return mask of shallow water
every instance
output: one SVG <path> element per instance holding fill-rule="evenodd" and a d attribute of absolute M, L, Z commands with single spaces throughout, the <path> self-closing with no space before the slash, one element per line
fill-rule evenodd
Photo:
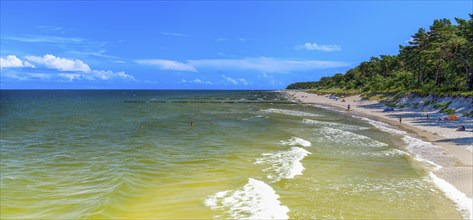
<path fill-rule="evenodd" d="M 266 101 L 285 100 L 279 93 L 251 91 L 5 91 L 1 92 L 1 199 L 0 218 L 62 219 L 89 218 L 292 218 L 371 218 L 462 219 L 453 203 L 436 187 L 428 171 L 409 155 L 406 147 L 401 144 L 403 136 L 387 133 L 369 121 L 314 106 L 262 103 L 238 103 L 238 101 Z"/>

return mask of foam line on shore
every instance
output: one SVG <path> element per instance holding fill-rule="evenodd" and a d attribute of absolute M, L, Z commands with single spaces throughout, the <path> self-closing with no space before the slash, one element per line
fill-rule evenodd
<path fill-rule="evenodd" d="M 468 198 L 465 194 L 461 192 L 451 184 L 444 180 L 436 176 L 433 171 L 438 170 L 442 168 L 442 166 L 438 164 L 433 160 L 440 159 L 438 155 L 443 155 L 444 149 L 436 146 L 428 142 L 423 141 L 419 139 L 407 135 L 403 137 L 403 141 L 407 143 L 407 148 L 410 153 L 415 155 L 414 159 L 425 163 L 431 166 L 432 171 L 430 171 L 429 176 L 437 187 L 444 193 L 446 197 L 450 199 L 455 205 L 457 209 L 462 215 L 464 219 L 473 219 L 472 206 L 472 199 Z"/>
<path fill-rule="evenodd" d="M 326 126 L 340 128 L 346 130 L 365 130 L 369 128 L 365 127 L 352 125 L 348 125 L 339 123 L 322 121 L 309 119 L 304 119 L 303 118 L 302 123 L 307 124 L 323 126 Z"/>
<path fill-rule="evenodd" d="M 353 113 L 368 117 L 376 117 L 391 123 L 388 124 L 363 117 L 357 116 L 352 116 L 367 122 L 380 130 L 402 138 L 407 145 L 408 154 L 415 160 L 424 163 L 430 170 L 430 178 L 437 186 L 442 191 L 459 207 L 467 207 L 462 211 L 459 209 L 464 218 L 472 220 L 472 213 L 471 194 L 465 194 L 457 189 L 461 189 L 461 184 L 457 185 L 446 182 L 451 178 L 441 179 L 437 176 L 433 177 L 433 171 L 443 172 L 443 167 L 452 168 L 456 167 L 454 159 L 459 159 L 458 153 L 454 151 L 445 151 L 445 149 L 413 137 L 404 130 L 396 129 L 397 119 L 393 113 L 388 113 L 382 112 L 384 105 L 377 101 L 363 99 L 360 95 L 346 97 L 346 102 L 351 104 Z M 412 126 L 414 132 L 421 134 L 425 132 L 434 136 L 426 136 L 429 140 L 449 138 L 471 140 L 471 135 L 467 132 L 458 132 L 451 128 L 443 126 L 445 123 L 430 124 L 426 126 L 419 122 L 429 121 L 424 116 L 425 112 L 413 111 L 401 109 L 395 113 L 402 116 L 407 115 L 402 125 Z M 327 99 L 317 95 L 299 91 L 286 93 L 295 98 L 306 96 L 301 101 L 302 104 L 307 103 L 313 104 L 317 107 L 328 109 L 336 108 L 338 113 L 340 109 L 346 108 L 346 104 Z M 472 145 L 467 140 L 459 144 L 451 141 L 442 144 L 450 147 L 462 145 L 468 153 L 473 151 Z M 460 179 L 462 183 L 471 183 L 471 180 L 465 179 L 466 175 L 462 175 Z M 460 118 L 459 123 L 463 123 L 468 122 L 466 118 Z M 469 210 L 467 215 L 464 210 Z"/>
<path fill-rule="evenodd" d="M 405 131 L 393 128 L 388 124 L 370 119 L 369 118 L 357 116 L 354 115 L 351 117 L 355 118 L 360 119 L 367 122 L 375 127 L 380 130 L 391 134 L 402 135 L 406 135 L 407 133 Z"/>
<path fill-rule="evenodd" d="M 443 154 L 445 150 L 428 142 L 409 136 L 407 132 L 393 128 L 389 125 L 385 123 L 358 116 L 352 116 L 354 117 L 366 121 L 377 128 L 385 132 L 396 135 L 401 135 L 403 136 L 402 140 L 407 144 L 406 148 L 410 154 L 414 155 L 414 159 L 427 165 L 432 171 L 429 172 L 429 176 L 438 188 L 454 203 L 458 210 L 462 215 L 464 219 L 473 219 L 472 206 L 472 199 L 468 198 L 465 194 L 461 192 L 451 184 L 435 175 L 433 171 L 442 169 L 443 165 L 437 164 L 448 160 Z"/>
<path fill-rule="evenodd" d="M 433 173 L 429 171 L 429 176 L 440 190 L 450 199 L 454 202 L 456 206 L 458 211 L 462 214 L 463 218 L 466 219 L 472 220 L 473 218 L 473 206 L 472 199 L 468 198 L 465 194 L 461 192 L 456 188 L 452 185 L 446 181 L 438 177 Z"/>
<path fill-rule="evenodd" d="M 424 162 L 433 166 L 433 170 L 437 170 L 443 167 L 437 163 L 441 162 L 439 156 L 443 155 L 444 149 L 431 144 L 430 142 L 426 142 L 416 138 L 407 135 L 402 138 L 403 140 L 407 145 L 407 149 L 410 153 L 414 155 L 416 160 Z M 439 162 L 438 162 L 434 160 L 439 160 Z"/>
<path fill-rule="evenodd" d="M 319 117 L 322 115 L 318 114 L 317 114 L 305 112 L 300 111 L 283 109 L 270 108 L 268 109 L 262 109 L 261 111 L 268 113 L 275 113 L 287 115 L 292 116 L 310 117 Z"/>

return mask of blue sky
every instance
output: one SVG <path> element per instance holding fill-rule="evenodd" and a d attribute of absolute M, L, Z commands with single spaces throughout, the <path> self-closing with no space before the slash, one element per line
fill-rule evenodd
<path fill-rule="evenodd" d="M 392 55 L 398 52 L 399 45 L 405 45 L 411 36 L 421 27 L 428 28 L 434 19 L 447 18 L 452 20 L 456 17 L 466 18 L 473 10 L 473 1 L 250 1 L 23 1 L 1 1 L 1 43 L 0 47 L 1 65 L 1 88 L 34 89 L 60 88 L 69 89 L 282 89 L 292 82 L 317 80 L 321 77 L 343 72 L 374 56 L 383 54 Z"/>

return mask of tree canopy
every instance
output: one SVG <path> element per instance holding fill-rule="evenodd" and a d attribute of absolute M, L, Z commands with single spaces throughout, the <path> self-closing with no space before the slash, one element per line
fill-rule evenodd
<path fill-rule="evenodd" d="M 435 20 L 428 30 L 421 28 L 413 35 L 406 46 L 400 46 L 398 55 L 381 55 L 377 57 L 371 57 L 368 61 L 364 61 L 354 68 L 350 69 L 344 74 L 338 73 L 330 77 L 323 77 L 317 82 L 293 83 L 286 88 L 291 89 L 330 88 L 357 89 L 366 92 L 385 92 L 408 91 L 438 92 L 443 93 L 452 92 L 473 91 L 473 14 L 469 14 L 469 20 L 458 18 L 454 18 L 457 24 L 453 24 L 449 19 L 443 19 Z"/>

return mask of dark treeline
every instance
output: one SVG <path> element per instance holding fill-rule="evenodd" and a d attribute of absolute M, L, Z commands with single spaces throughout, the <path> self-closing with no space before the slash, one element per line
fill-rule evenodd
<path fill-rule="evenodd" d="M 384 55 L 377 57 L 371 57 L 369 61 L 363 62 L 356 67 L 349 70 L 344 74 L 338 73 L 331 77 L 322 77 L 319 82 L 306 82 L 290 84 L 287 89 L 309 89 L 314 88 L 323 89 L 336 88 L 360 90 L 364 92 L 385 92 L 408 91 L 417 91 L 427 93 L 436 92 L 440 93 L 455 92 L 469 92 L 473 90 L 473 14 L 469 14 L 470 20 L 456 18 L 456 26 L 448 19 L 435 20 L 428 31 L 421 27 L 411 38 L 408 46 L 400 46 L 399 54 L 394 56 Z"/>

